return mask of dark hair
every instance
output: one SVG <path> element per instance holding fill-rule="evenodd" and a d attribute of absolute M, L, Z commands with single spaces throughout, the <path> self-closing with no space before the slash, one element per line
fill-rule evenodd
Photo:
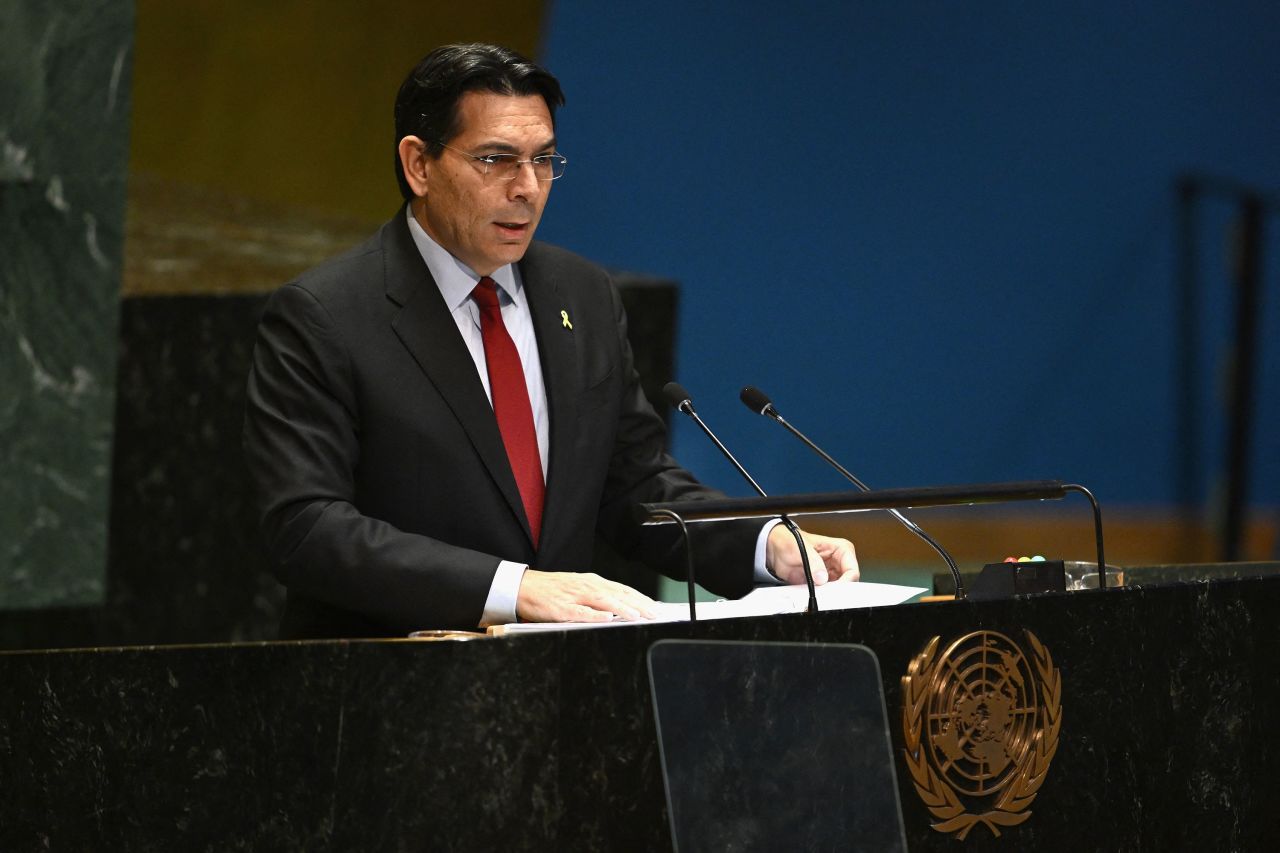
<path fill-rule="evenodd" d="M 404 175 L 398 151 L 400 140 L 413 134 L 424 140 L 428 156 L 438 158 L 443 150 L 440 143 L 452 140 L 459 132 L 457 106 L 463 94 L 470 91 L 484 91 L 513 96 L 540 95 L 546 103 L 554 124 L 555 109 L 565 101 L 557 79 L 544 69 L 514 51 L 495 45 L 474 43 L 445 45 L 432 51 L 417 64 L 400 87 L 395 104 L 395 171 L 401 193 L 405 200 L 412 200 L 413 194 Z"/>

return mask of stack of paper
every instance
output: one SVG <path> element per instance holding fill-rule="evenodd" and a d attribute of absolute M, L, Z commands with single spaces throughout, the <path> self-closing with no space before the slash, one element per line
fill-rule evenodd
<path fill-rule="evenodd" d="M 759 587 L 740 599 L 696 603 L 697 619 L 702 620 L 763 616 L 804 611 L 807 607 L 808 591 L 805 585 Z M 928 590 L 924 588 L 897 585 L 860 582 L 832 582 L 816 588 L 819 611 L 898 605 Z M 656 622 L 689 621 L 688 603 L 658 602 L 656 619 L 638 622 L 617 619 L 607 622 L 541 623 L 520 623 L 490 628 L 490 633 L 498 635 L 649 624 Z"/>

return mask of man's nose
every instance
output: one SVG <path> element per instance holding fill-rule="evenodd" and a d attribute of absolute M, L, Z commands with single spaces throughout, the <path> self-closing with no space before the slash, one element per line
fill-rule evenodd
<path fill-rule="evenodd" d="M 519 164 L 515 176 L 509 183 L 509 196 L 513 198 L 536 199 L 543 191 L 543 184 L 537 178 L 533 164 L 527 161 Z"/>

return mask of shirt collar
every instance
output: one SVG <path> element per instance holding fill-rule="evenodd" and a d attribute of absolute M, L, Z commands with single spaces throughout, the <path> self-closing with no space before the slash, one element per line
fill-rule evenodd
<path fill-rule="evenodd" d="M 406 214 L 411 235 L 442 295 L 451 313 L 467 304 L 471 294 L 480 278 L 472 269 L 452 255 L 432 238 L 414 217 L 411 206 L 406 205 Z M 519 273 L 514 264 L 508 264 L 493 272 L 490 276 L 498 285 L 500 296 L 505 293 L 508 300 L 517 305 L 521 305 L 522 289 Z"/>

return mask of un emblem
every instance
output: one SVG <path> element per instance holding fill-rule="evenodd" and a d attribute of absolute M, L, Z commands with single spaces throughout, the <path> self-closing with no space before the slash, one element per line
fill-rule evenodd
<path fill-rule="evenodd" d="M 962 841 L 977 824 L 984 824 L 998 837 L 1001 828 L 1019 825 L 1032 815 L 1028 808 L 1040 789 L 1057 748 L 1061 717 L 1061 678 L 1048 652 L 1031 631 L 1025 631 L 1032 653 L 1029 657 L 1010 638 L 993 631 L 977 631 L 957 639 L 939 653 L 940 637 L 934 637 L 910 664 L 902 680 L 905 756 L 915 789 L 936 820 L 931 826 L 939 832 L 956 834 Z"/>

